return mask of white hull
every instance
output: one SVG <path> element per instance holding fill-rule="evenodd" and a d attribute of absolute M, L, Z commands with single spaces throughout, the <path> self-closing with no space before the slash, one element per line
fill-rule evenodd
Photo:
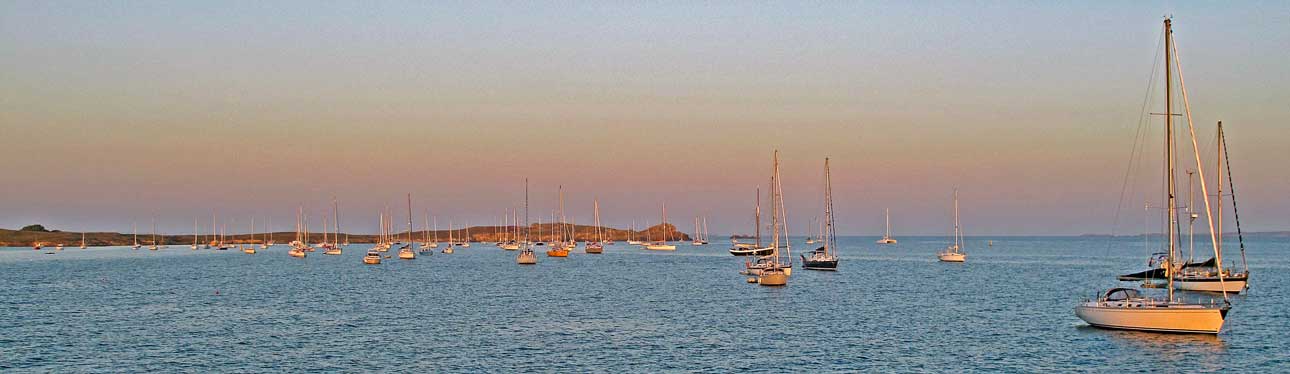
<path fill-rule="evenodd" d="M 416 256 L 415 252 L 409 251 L 400 251 L 397 258 L 402 259 L 410 260 L 416 258 Z"/>
<path fill-rule="evenodd" d="M 517 264 L 526 264 L 531 265 L 537 263 L 537 258 L 535 253 L 527 252 L 523 252 L 517 256 Z"/>
<path fill-rule="evenodd" d="M 938 253 L 938 259 L 943 262 L 965 262 L 965 253 Z"/>
<path fill-rule="evenodd" d="M 674 245 L 667 245 L 645 245 L 645 249 L 651 250 L 670 251 L 675 251 L 677 247 Z"/>
<path fill-rule="evenodd" d="M 758 283 L 763 286 L 785 286 L 789 275 L 785 272 L 768 272 L 758 276 Z"/>
<path fill-rule="evenodd" d="M 640 245 L 644 243 L 640 241 L 634 241 L 630 240 L 626 242 L 628 243 L 626 244 L 633 245 Z"/>
<path fill-rule="evenodd" d="M 897 244 L 897 240 L 888 238 L 884 238 L 877 241 L 876 240 L 876 244 Z"/>
<path fill-rule="evenodd" d="M 1175 289 L 1193 291 L 1214 292 L 1239 293 L 1245 290 L 1247 284 L 1247 280 L 1236 280 L 1226 279 L 1221 283 L 1215 280 L 1199 281 L 1191 281 L 1175 278 L 1174 283 Z"/>
<path fill-rule="evenodd" d="M 1170 304 L 1166 306 L 1159 304 L 1153 305 L 1139 301 L 1113 301 L 1105 302 L 1091 301 L 1080 304 L 1075 310 L 1075 314 L 1084 321 L 1095 327 L 1146 331 L 1217 334 L 1221 329 L 1224 322 L 1225 312 L 1222 308 L 1215 306 L 1206 306 L 1191 304 Z"/>

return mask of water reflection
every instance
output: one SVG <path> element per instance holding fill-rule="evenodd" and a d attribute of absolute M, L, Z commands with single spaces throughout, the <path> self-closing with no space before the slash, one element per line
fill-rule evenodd
<path fill-rule="evenodd" d="M 1198 365 L 1195 369 L 1205 371 L 1216 371 L 1222 369 L 1220 360 L 1214 358 L 1226 354 L 1228 349 L 1227 343 L 1221 335 L 1207 334 L 1181 334 L 1105 329 L 1084 325 L 1077 328 L 1079 332 L 1087 337 L 1101 336 L 1119 350 L 1142 351 L 1141 358 L 1160 363 L 1174 363 L 1185 362 Z"/>

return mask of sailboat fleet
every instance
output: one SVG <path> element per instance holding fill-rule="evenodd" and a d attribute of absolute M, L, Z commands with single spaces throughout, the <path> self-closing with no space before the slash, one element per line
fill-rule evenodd
<path fill-rule="evenodd" d="M 1233 306 L 1229 296 L 1248 291 L 1251 273 L 1245 257 L 1246 249 L 1237 208 L 1236 191 L 1222 122 L 1216 123 L 1214 162 L 1208 170 L 1202 160 L 1170 19 L 1163 20 L 1164 92 L 1163 185 L 1160 205 L 1146 204 L 1147 215 L 1164 212 L 1163 249 L 1149 255 L 1148 268 L 1116 277 L 1116 281 L 1129 282 L 1139 287 L 1118 285 L 1075 304 L 1073 314 L 1093 327 L 1154 332 L 1218 334 Z M 563 185 L 558 186 L 558 210 L 551 212 L 549 224 L 543 225 L 540 213 L 537 225 L 530 226 L 528 179 L 524 180 L 523 221 L 514 207 L 502 215 L 499 226 L 472 234 L 468 220 L 459 233 L 450 219 L 447 242 L 441 252 L 452 255 L 457 249 L 470 247 L 472 241 L 493 242 L 504 251 L 515 251 L 517 265 L 538 265 L 538 250 L 553 258 L 569 258 L 581 236 L 585 254 L 602 254 L 614 236 L 648 251 L 677 251 L 676 241 L 686 240 L 669 222 L 666 202 L 660 202 L 658 225 L 639 231 L 634 220 L 628 233 L 606 228 L 602 223 L 600 199 L 593 199 L 593 219 L 590 234 L 571 223 L 566 212 Z M 781 168 L 779 149 L 774 151 L 767 195 L 769 226 L 763 226 L 761 185 L 754 188 L 753 231 L 752 242 L 741 242 L 732 235 L 729 253 L 743 260 L 739 273 L 750 283 L 768 287 L 787 287 L 795 266 Z M 397 259 L 410 261 L 439 249 L 438 220 L 425 210 L 422 235 L 416 238 L 411 193 L 406 196 L 406 242 L 396 228 L 388 206 L 378 214 L 379 232 L 362 258 L 363 265 L 381 265 L 388 251 L 398 244 Z M 803 270 L 838 271 L 840 260 L 830 158 L 823 159 L 822 210 L 809 221 L 805 243 L 819 246 L 798 256 Z M 302 259 L 319 247 L 327 256 L 342 256 L 350 238 L 342 240 L 338 202 L 333 196 L 331 214 L 323 213 L 321 242 L 311 243 L 309 218 L 302 205 L 296 212 L 295 236 L 287 252 L 289 257 Z M 212 211 L 211 230 L 203 241 L 199 219 L 194 218 L 191 250 L 205 249 L 226 250 L 232 246 L 227 234 L 229 222 L 233 223 L 233 239 L 242 253 L 257 254 L 255 217 L 250 218 L 249 231 L 239 239 L 235 220 L 227 218 L 221 225 Z M 958 188 L 952 189 L 952 226 L 945 248 L 935 253 L 938 262 L 965 263 L 967 255 Z M 1240 263 L 1224 263 L 1224 202 L 1229 201 L 1236 227 Z M 1213 255 L 1196 256 L 1195 224 L 1203 218 Z M 708 216 L 694 216 L 693 246 L 709 245 Z M 166 236 L 158 234 L 156 215 L 152 217 L 148 250 L 155 251 L 165 247 Z M 899 243 L 892 235 L 890 209 L 884 209 L 884 232 L 874 244 L 891 245 Z M 1178 290 L 1222 296 L 1205 303 L 1180 297 Z M 1192 160 L 1180 160 L 1177 143 L 1180 136 L 1189 140 Z M 270 249 L 274 239 L 266 218 L 259 249 Z M 1188 186 L 1185 203 L 1180 200 L 1179 168 L 1185 166 Z M 141 249 L 137 222 L 132 222 L 131 249 Z M 1185 112 L 1175 112 L 1175 77 Z M 1144 289 L 1163 289 L 1163 295 L 1150 296 Z M 80 248 L 87 248 L 87 233 L 81 233 Z M 32 248 L 39 250 L 43 245 L 37 233 Z M 1201 205 L 1195 204 L 1195 186 L 1200 188 Z M 935 265 L 948 269 L 965 269 L 964 265 Z M 931 257 L 922 252 L 920 260 L 932 264 Z M 1186 128 L 1181 130 L 1178 118 L 1185 118 Z M 544 239 L 543 228 L 552 230 Z M 186 241 L 185 235 L 171 241 Z"/>

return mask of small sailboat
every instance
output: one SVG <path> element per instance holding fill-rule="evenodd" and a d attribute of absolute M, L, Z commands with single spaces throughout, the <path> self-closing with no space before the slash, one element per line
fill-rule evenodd
<path fill-rule="evenodd" d="M 193 242 L 190 246 L 190 249 L 195 250 L 199 249 L 198 226 L 198 221 L 195 217 L 194 222 L 194 227 Z"/>
<path fill-rule="evenodd" d="M 586 242 L 584 244 L 584 252 L 588 254 L 599 254 L 603 253 L 604 237 L 601 225 L 598 199 L 593 199 L 593 219 L 595 240 Z"/>
<path fill-rule="evenodd" d="M 533 265 L 537 264 L 537 257 L 533 249 L 531 242 L 528 237 L 528 230 L 525 230 L 525 236 L 522 247 L 519 252 L 516 258 L 517 265 Z M 525 202 L 524 206 L 525 218 L 524 223 L 525 227 L 528 227 L 529 212 L 528 209 L 528 181 L 526 177 L 525 182 Z M 540 241 L 540 233 L 538 238 Z"/>
<path fill-rule="evenodd" d="M 813 244 L 817 242 L 817 236 L 811 236 L 808 234 L 805 241 L 806 244 Z M 813 228 L 817 225 L 817 220 L 814 218 L 812 218 L 811 225 L 812 229 Z"/>
<path fill-rule="evenodd" d="M 939 260 L 943 262 L 965 262 L 966 253 L 964 252 L 962 247 L 963 243 L 961 229 L 959 223 L 958 192 L 956 188 L 954 191 L 953 218 L 954 222 L 953 243 L 943 251 L 937 254 Z"/>
<path fill-rule="evenodd" d="M 839 260 L 835 253 L 836 247 L 836 238 L 834 230 L 834 215 L 831 188 L 831 177 L 828 158 L 825 158 L 824 209 L 822 224 L 823 231 L 820 237 L 824 245 L 802 256 L 804 270 L 837 270 Z"/>
<path fill-rule="evenodd" d="M 470 241 L 472 240 L 470 236 L 470 230 L 469 223 L 467 220 L 464 230 L 464 235 L 459 239 L 461 239 L 457 246 L 462 248 L 466 248 L 470 247 Z"/>
<path fill-rule="evenodd" d="M 709 244 L 707 232 L 707 224 L 706 217 L 703 217 L 701 221 L 699 217 L 696 217 L 695 222 L 695 232 L 696 234 L 693 241 L 692 240 L 692 245 L 697 246 L 701 246 Z"/>
<path fill-rule="evenodd" d="M 141 247 L 138 241 L 137 234 L 137 224 L 133 223 L 132 222 L 133 242 L 132 249 L 136 250 L 141 248 Z M 40 249 L 38 244 L 37 243 L 36 249 Z"/>
<path fill-rule="evenodd" d="M 778 150 L 775 149 L 772 176 L 770 184 L 771 192 L 772 216 L 772 229 L 773 237 L 771 245 L 773 249 L 772 255 L 761 257 L 756 262 L 746 261 L 746 267 L 748 274 L 756 269 L 757 283 L 763 286 L 785 286 L 791 273 L 791 244 L 787 224 L 786 210 L 784 206 L 778 159 Z M 782 243 L 789 259 L 787 266 L 781 261 L 779 248 Z M 784 240 L 781 242 L 781 233 Z"/>
<path fill-rule="evenodd" d="M 432 255 L 433 253 L 433 248 L 429 246 L 431 242 L 430 237 L 430 220 L 428 210 L 424 214 L 424 226 L 423 237 L 424 241 L 421 246 L 418 252 L 423 254 Z"/>
<path fill-rule="evenodd" d="M 246 254 L 256 254 L 257 252 L 256 247 L 254 243 L 254 219 L 252 216 L 251 223 L 251 230 L 248 234 L 247 244 L 242 245 L 242 252 Z"/>
<path fill-rule="evenodd" d="M 408 244 L 407 244 L 400 248 L 398 255 L 399 259 L 409 260 L 416 259 L 416 254 L 415 248 L 416 243 L 413 238 L 413 222 L 411 205 L 410 192 L 407 196 L 407 210 Z"/>
<path fill-rule="evenodd" d="M 159 243 L 157 239 L 155 221 L 155 215 L 152 221 L 152 243 L 148 249 L 154 251 L 159 249 Z"/>
<path fill-rule="evenodd" d="M 891 237 L 891 232 L 890 217 L 889 213 L 890 209 L 885 209 L 885 215 L 886 229 L 883 237 L 875 242 L 878 244 L 897 244 L 897 240 Z"/>
<path fill-rule="evenodd" d="M 1174 131 L 1172 105 L 1172 62 L 1177 57 L 1172 38 L 1171 19 L 1164 19 L 1165 90 L 1165 157 L 1165 179 L 1168 222 L 1165 233 L 1168 239 L 1167 253 L 1165 254 L 1166 298 L 1160 299 L 1145 297 L 1139 294 L 1137 290 L 1126 288 L 1113 288 L 1095 299 L 1082 301 L 1075 309 L 1076 316 L 1093 326 L 1106 328 L 1160 332 L 1216 334 L 1220 332 L 1231 306 L 1226 292 L 1222 292 L 1223 304 L 1186 302 L 1175 299 L 1176 274 L 1182 268 L 1174 261 L 1178 247 L 1175 232 L 1178 215 L 1175 180 Z M 1196 171 L 1199 175 L 1202 195 L 1209 196 L 1190 113 L 1184 82 L 1180 71 L 1178 79 L 1186 108 L 1188 128 L 1196 163 Z M 1215 259 L 1215 266 L 1221 266 L 1221 258 L 1208 198 L 1204 198 L 1204 203 Z M 1223 291 L 1224 273 L 1220 271 L 1215 274 Z"/>
<path fill-rule="evenodd" d="M 546 255 L 550 257 L 568 257 L 570 250 L 568 246 L 568 238 L 565 237 L 567 232 L 564 221 L 565 217 L 564 215 L 563 204 L 564 199 L 563 197 L 562 186 L 558 186 L 558 191 L 560 212 L 559 213 L 560 217 L 559 228 L 552 243 L 551 248 L 546 251 Z"/>
<path fill-rule="evenodd" d="M 627 244 L 632 245 L 640 245 L 644 244 L 643 241 L 637 240 L 638 233 L 636 229 L 636 222 L 634 219 L 632 222 L 631 231 L 628 236 Z"/>
<path fill-rule="evenodd" d="M 645 245 L 645 249 L 649 250 L 672 251 L 676 251 L 676 246 L 672 244 L 668 244 L 670 240 L 669 235 L 669 227 L 667 220 L 666 207 L 664 202 L 661 209 L 661 220 L 660 231 L 662 231 L 662 240 L 651 242 Z"/>
<path fill-rule="evenodd" d="M 303 211 L 303 207 L 299 207 L 297 215 L 296 234 L 296 240 L 289 243 L 290 248 L 287 253 L 290 257 L 301 258 L 305 258 L 307 254 L 306 250 L 309 249 L 307 233 Z M 220 247 L 223 247 L 222 240 Z"/>
<path fill-rule="evenodd" d="M 755 230 L 755 243 L 741 243 L 736 239 L 731 238 L 732 246 L 728 251 L 735 256 L 763 256 L 770 255 L 774 250 L 770 247 L 766 247 L 762 245 L 760 213 L 760 188 L 756 189 L 754 222 Z"/>
<path fill-rule="evenodd" d="M 83 231 L 82 233 L 82 238 L 81 243 L 79 247 L 81 249 L 85 249 L 87 248 L 86 239 L 86 235 Z"/>
<path fill-rule="evenodd" d="M 449 240 L 447 245 L 441 251 L 442 253 L 447 254 L 453 254 L 455 251 L 455 247 L 457 244 L 454 239 L 453 232 L 453 224 L 450 220 L 449 236 Z"/>
<path fill-rule="evenodd" d="M 333 219 L 333 234 L 332 243 L 328 246 L 326 246 L 323 255 L 339 255 L 343 254 L 343 250 L 342 245 L 339 244 L 339 213 L 337 200 L 333 196 L 333 213 L 332 211 Z M 326 226 L 326 219 L 324 219 L 324 229 Z M 326 238 L 324 238 L 324 242 L 326 242 Z"/>

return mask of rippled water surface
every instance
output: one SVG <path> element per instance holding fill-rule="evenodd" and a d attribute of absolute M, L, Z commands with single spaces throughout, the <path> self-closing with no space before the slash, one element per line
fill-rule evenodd
<path fill-rule="evenodd" d="M 943 238 L 902 238 L 897 246 L 877 246 L 870 237 L 841 238 L 842 264 L 839 272 L 796 271 L 784 289 L 750 285 L 737 273 L 743 260 L 728 255 L 724 245 L 680 246 L 675 253 L 649 252 L 619 243 L 598 256 L 576 252 L 564 259 L 541 257 L 537 266 L 517 266 L 512 253 L 484 244 L 410 261 L 388 259 L 378 267 L 360 264 L 366 245 L 349 246 L 341 257 L 313 253 L 303 260 L 288 257 L 281 246 L 250 255 L 174 246 L 157 252 L 118 247 L 64 250 L 53 255 L 24 248 L 0 248 L 0 372 L 155 371 L 228 372 L 283 371 L 650 371 L 874 371 L 925 372 L 1081 370 L 1100 371 L 1290 371 L 1290 316 L 1287 297 L 1290 238 L 1248 238 L 1252 291 L 1233 298 L 1234 308 L 1219 336 L 1169 335 L 1102 330 L 1088 327 L 1072 314 L 1077 301 L 1115 284 L 1113 276 L 1146 265 L 1141 239 L 1023 237 L 969 239 L 967 264 L 937 263 L 933 254 L 945 244 Z M 1212 295 L 1184 294 L 1188 298 L 1209 299 Z"/>

